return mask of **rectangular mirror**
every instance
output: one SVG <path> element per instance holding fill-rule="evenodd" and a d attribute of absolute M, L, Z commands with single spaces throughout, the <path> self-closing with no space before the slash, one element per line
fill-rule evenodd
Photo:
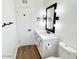
<path fill-rule="evenodd" d="M 56 16 L 55 11 L 57 4 L 57 3 L 54 4 L 46 8 L 46 30 L 50 31 L 54 33 L 55 33 L 55 26 L 54 28 L 55 20 L 55 14 Z"/>

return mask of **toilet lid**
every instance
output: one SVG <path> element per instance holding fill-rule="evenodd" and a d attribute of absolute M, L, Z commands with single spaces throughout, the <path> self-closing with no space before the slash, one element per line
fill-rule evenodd
<path fill-rule="evenodd" d="M 45 58 L 48 59 L 61 59 L 58 57 L 47 57 L 49 58 Z"/>

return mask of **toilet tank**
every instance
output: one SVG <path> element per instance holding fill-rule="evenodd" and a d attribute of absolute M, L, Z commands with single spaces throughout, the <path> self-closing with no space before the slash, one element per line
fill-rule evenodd
<path fill-rule="evenodd" d="M 77 55 L 76 51 L 77 50 L 75 50 L 69 46 L 62 42 L 60 42 L 59 45 L 59 51 L 60 59 L 77 59 L 76 55 L 77 57 L 76 53 Z"/>

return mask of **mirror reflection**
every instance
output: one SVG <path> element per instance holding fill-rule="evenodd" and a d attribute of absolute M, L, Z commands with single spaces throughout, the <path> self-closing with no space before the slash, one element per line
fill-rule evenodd
<path fill-rule="evenodd" d="M 53 30 L 53 26 L 54 14 L 54 7 L 47 10 L 47 28 Z"/>

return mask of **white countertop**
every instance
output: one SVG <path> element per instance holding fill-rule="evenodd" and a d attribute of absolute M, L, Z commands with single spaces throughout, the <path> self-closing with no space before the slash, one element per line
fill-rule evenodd
<path fill-rule="evenodd" d="M 49 35 L 46 31 L 42 30 L 35 30 L 36 33 L 44 40 L 46 40 L 57 39 L 57 36 L 54 34 L 50 32 L 50 33 Z"/>

